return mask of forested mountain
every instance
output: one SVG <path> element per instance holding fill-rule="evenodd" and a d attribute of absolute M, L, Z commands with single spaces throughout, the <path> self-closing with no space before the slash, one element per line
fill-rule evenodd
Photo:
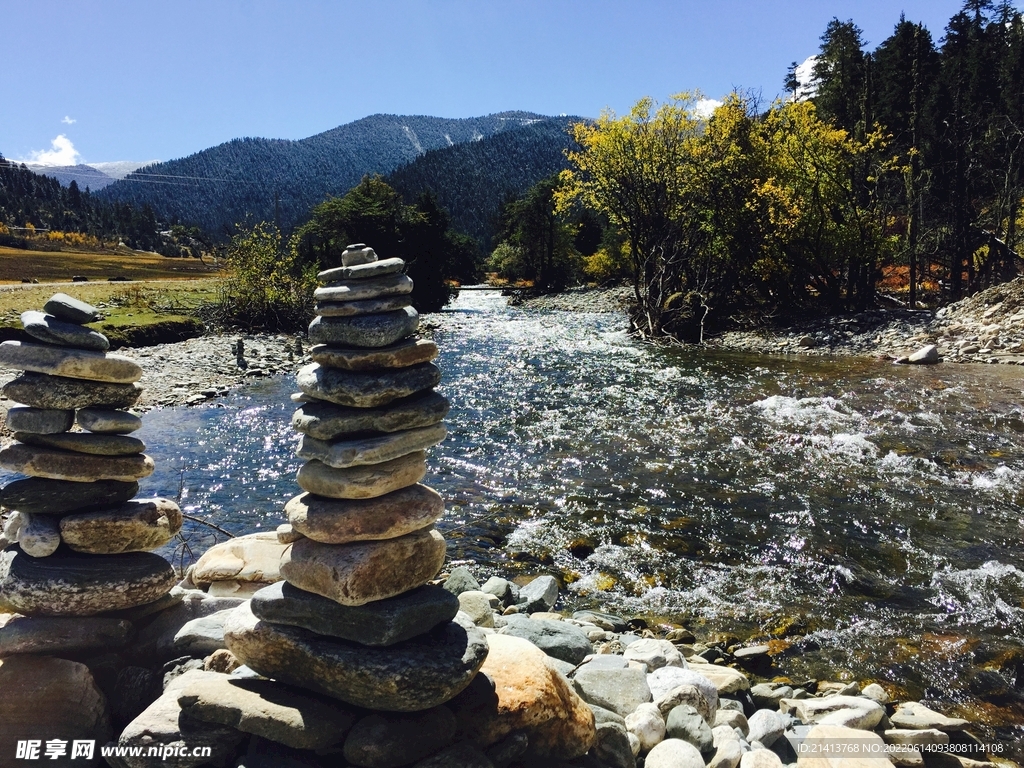
<path fill-rule="evenodd" d="M 21 229 L 45 229 L 54 232 L 72 232 L 95 237 L 99 240 L 122 240 L 132 248 L 147 250 L 157 247 L 159 241 L 157 221 L 152 208 L 145 204 L 113 203 L 97 199 L 95 195 L 80 190 L 78 184 L 73 181 L 66 188 L 55 178 L 36 174 L 24 166 L 9 162 L 0 155 L 0 243 L 23 247 L 27 245 L 18 235 Z"/>
<path fill-rule="evenodd" d="M 573 117 L 559 117 L 542 120 L 477 141 L 430 151 L 388 175 L 388 183 L 410 204 L 424 191 L 433 192 L 441 206 L 448 210 L 455 230 L 471 235 L 488 247 L 497 230 L 499 209 L 506 201 L 519 197 L 538 181 L 567 167 L 565 152 L 573 143 L 569 130 L 570 125 L 582 119 Z"/>
<path fill-rule="evenodd" d="M 38 174 L 48 176 L 56 179 L 66 188 L 74 180 L 81 190 L 89 189 L 90 191 L 95 192 L 113 183 L 115 179 L 107 174 L 89 165 L 81 164 L 73 166 L 44 166 L 31 164 L 26 166 L 32 171 Z"/>
<path fill-rule="evenodd" d="M 452 119 L 420 116 L 374 115 L 298 141 L 251 138 L 237 139 L 180 159 L 147 166 L 104 189 L 99 196 L 106 200 L 150 205 L 169 220 L 198 225 L 213 235 L 223 235 L 237 223 L 248 220 L 275 220 L 285 231 L 308 217 L 310 209 L 327 197 L 343 195 L 367 174 L 387 173 L 429 151 L 443 147 L 475 141 L 543 119 L 540 115 L 522 112 L 508 112 L 476 118 Z"/>

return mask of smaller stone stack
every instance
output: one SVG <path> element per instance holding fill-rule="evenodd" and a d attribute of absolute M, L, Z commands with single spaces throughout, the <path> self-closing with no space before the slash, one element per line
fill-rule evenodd
<path fill-rule="evenodd" d="M 298 472 L 298 482 L 305 492 L 286 504 L 289 524 L 278 530 L 282 540 L 293 542 L 280 564 L 283 581 L 261 590 L 227 620 L 224 637 L 230 650 L 254 671 L 278 681 L 310 689 L 369 710 L 414 712 L 432 709 L 451 699 L 469 684 L 486 658 L 487 646 L 481 630 L 455 621 L 459 600 L 441 587 L 427 585 L 444 564 L 445 540 L 432 526 L 443 512 L 443 501 L 435 491 L 419 483 L 426 471 L 425 450 L 444 439 L 448 401 L 432 389 L 440 380 L 440 370 L 430 362 L 438 354 L 435 343 L 415 337 L 419 319 L 408 298 L 414 284 L 402 271 L 405 262 L 396 258 L 378 261 L 374 251 L 359 243 L 346 248 L 342 267 L 321 272 L 315 318 L 308 329 L 313 363 L 298 372 L 299 406 L 292 425 L 302 434 L 297 453 L 308 461 Z"/>
<path fill-rule="evenodd" d="M 129 434 L 142 426 L 139 417 L 127 411 L 139 398 L 142 368 L 126 357 L 107 353 L 110 344 L 105 336 L 83 325 L 99 318 L 96 308 L 61 293 L 45 303 L 45 312 L 25 311 L 20 320 L 33 343 L 10 341 L 0 343 L 0 365 L 25 372 L 3 387 L 3 394 L 21 405 L 10 408 L 7 422 L 17 442 L 0 452 L 0 467 L 29 477 L 11 482 L 0 490 L 0 504 L 11 512 L 3 533 L 5 551 L 0 556 L 0 609 L 23 615 L 7 621 L 0 634 L 0 654 L 73 651 L 95 646 L 113 648 L 130 640 L 131 627 L 109 618 L 62 620 L 51 617 L 91 617 L 104 612 L 133 608 L 163 599 L 177 580 L 168 561 L 149 551 L 165 545 L 180 528 L 183 516 L 175 503 L 166 499 L 135 499 L 139 480 L 153 473 L 154 461 L 143 453 L 146 444 Z M 73 624 L 77 641 L 61 646 L 62 631 Z M 75 422 L 85 431 L 70 431 Z"/>

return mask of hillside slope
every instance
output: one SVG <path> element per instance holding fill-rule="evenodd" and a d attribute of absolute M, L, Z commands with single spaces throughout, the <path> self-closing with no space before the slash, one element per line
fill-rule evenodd
<path fill-rule="evenodd" d="M 201 226 L 212 234 L 224 235 L 234 224 L 246 220 L 275 220 L 286 230 L 307 217 L 311 208 L 328 196 L 344 194 L 367 173 L 387 173 L 431 150 L 478 140 L 543 119 L 533 113 L 507 112 L 478 118 L 450 119 L 422 116 L 374 115 L 298 141 L 254 138 L 237 139 L 184 158 L 147 166 L 102 190 L 98 195 L 107 200 L 149 204 L 165 218 Z"/>

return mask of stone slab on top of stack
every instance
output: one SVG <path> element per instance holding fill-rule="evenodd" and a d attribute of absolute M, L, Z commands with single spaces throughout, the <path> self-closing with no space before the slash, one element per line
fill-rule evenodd
<path fill-rule="evenodd" d="M 442 374 L 431 361 L 438 355 L 435 343 L 415 337 L 419 316 L 409 302 L 412 285 L 401 259 L 378 260 L 373 250 L 360 243 L 345 250 L 341 266 L 319 274 L 324 286 L 316 291 L 318 314 L 309 327 L 313 363 L 299 372 L 300 403 L 291 423 L 301 436 L 297 454 L 306 460 L 296 478 L 303 492 L 285 505 L 288 522 L 280 534 L 286 546 L 279 569 L 285 582 L 260 590 L 225 622 L 225 641 L 232 652 L 254 671 L 283 683 L 306 688 L 367 709 L 402 712 L 428 710 L 450 700 L 469 684 L 486 658 L 487 644 L 480 629 L 457 620 L 458 600 L 442 588 L 428 584 L 444 564 L 445 540 L 433 526 L 443 513 L 443 499 L 422 482 L 426 469 L 426 450 L 444 439 L 448 400 L 434 390 Z"/>

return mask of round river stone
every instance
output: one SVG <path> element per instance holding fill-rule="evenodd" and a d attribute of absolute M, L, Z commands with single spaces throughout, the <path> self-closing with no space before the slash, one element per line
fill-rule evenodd
<path fill-rule="evenodd" d="M 343 605 L 355 606 L 395 596 L 422 585 L 435 576 L 443 565 L 446 547 L 443 536 L 432 528 L 427 528 L 393 539 L 332 545 L 319 543 L 309 539 L 300 539 L 289 546 L 281 560 L 280 573 L 288 582 L 301 589 L 329 598 Z"/>
<path fill-rule="evenodd" d="M 0 603 L 5 603 L 21 614 L 46 616 L 90 616 L 104 612 L 134 607 L 156 600 L 170 590 L 177 581 L 173 568 L 160 556 L 149 553 L 133 553 L 117 555 L 82 555 L 62 549 L 47 558 L 31 558 L 15 548 L 0 553 Z"/>
<path fill-rule="evenodd" d="M 141 428 L 142 424 L 141 418 L 136 415 L 126 411 L 95 408 L 82 408 L 77 413 L 77 419 L 79 426 L 90 432 L 104 434 L 128 434 Z"/>
<path fill-rule="evenodd" d="M 327 367 L 356 371 L 372 371 L 384 368 L 402 368 L 433 360 L 438 354 L 438 348 L 434 342 L 426 339 L 415 339 L 409 338 L 387 347 L 372 349 L 347 348 L 334 345 L 315 345 L 310 350 L 310 356 L 316 362 Z"/>
<path fill-rule="evenodd" d="M 153 474 L 155 464 L 151 458 L 143 454 L 128 456 L 99 456 L 19 444 L 15 444 L 0 451 L 0 466 L 11 471 L 32 476 L 86 483 L 100 480 L 135 481 Z"/>
<path fill-rule="evenodd" d="M 372 408 L 384 405 L 437 385 L 441 378 L 441 371 L 430 362 L 404 368 L 367 372 L 354 372 L 325 367 L 317 363 L 312 363 L 299 370 L 296 379 L 299 388 L 309 396 L 341 405 L 360 408 Z"/>
<path fill-rule="evenodd" d="M 332 600 L 300 589 L 282 580 L 260 590 L 251 598 L 251 609 L 257 617 L 270 622 L 301 627 L 321 635 L 331 636 L 370 646 L 388 646 L 425 633 L 443 623 L 453 620 L 459 610 L 459 602 L 456 596 L 439 586 L 425 585 L 391 598 L 367 603 L 361 606 L 344 606 Z"/>
<path fill-rule="evenodd" d="M 34 338 L 49 344 L 103 352 L 109 349 L 109 341 L 103 334 L 74 323 L 67 322 L 47 313 L 32 310 L 22 313 L 21 322 L 26 332 Z"/>
<path fill-rule="evenodd" d="M 342 544 L 355 541 L 370 541 L 396 538 L 432 525 L 444 512 L 444 501 L 437 492 L 422 484 L 416 484 L 376 498 L 357 500 L 342 500 L 325 498 L 306 492 L 292 499 L 285 505 L 285 512 L 293 529 L 308 538 L 326 544 Z"/>
<path fill-rule="evenodd" d="M 355 408 L 322 401 L 304 404 L 292 415 L 292 427 L 297 431 L 322 440 L 332 440 L 348 434 L 371 431 L 382 432 L 393 432 L 433 425 L 443 420 L 449 411 L 450 405 L 448 399 L 435 391 L 429 391 L 395 401 L 379 408 Z"/>
<path fill-rule="evenodd" d="M 314 344 L 334 344 L 366 348 L 386 347 L 416 332 L 419 324 L 419 315 L 414 307 L 408 306 L 398 310 L 345 317 L 330 317 L 318 316 L 309 324 L 308 333 L 310 342 Z"/>
<path fill-rule="evenodd" d="M 225 642 L 233 654 L 257 673 L 285 683 L 316 691 L 357 706 L 375 710 L 398 711 L 418 711 L 428 709 L 450 700 L 467 686 L 483 664 L 487 654 L 486 638 L 479 629 L 448 622 L 425 634 L 385 648 L 376 648 L 326 637 L 302 629 L 259 620 L 246 603 L 234 610 L 225 623 Z"/>
<path fill-rule="evenodd" d="M 320 496 L 335 499 L 365 499 L 377 497 L 419 482 L 426 474 L 426 455 L 424 451 L 417 451 L 393 460 L 378 464 L 356 466 L 342 469 L 333 468 L 317 460 L 306 461 L 298 470 L 297 481 L 301 489 Z"/>
<path fill-rule="evenodd" d="M 28 478 L 11 482 L 0 490 L 0 505 L 8 509 L 34 514 L 61 514 L 78 511 L 85 511 L 118 505 L 134 497 L 139 491 L 138 481 L 123 482 L 110 480 L 87 483 L 41 478 Z"/>
<path fill-rule="evenodd" d="M 127 384 L 91 381 L 31 372 L 26 372 L 4 385 L 2 393 L 13 401 L 37 408 L 56 409 L 77 409 L 92 406 L 106 406 L 112 408 L 127 408 L 134 404 L 143 390 L 137 383 Z"/>

